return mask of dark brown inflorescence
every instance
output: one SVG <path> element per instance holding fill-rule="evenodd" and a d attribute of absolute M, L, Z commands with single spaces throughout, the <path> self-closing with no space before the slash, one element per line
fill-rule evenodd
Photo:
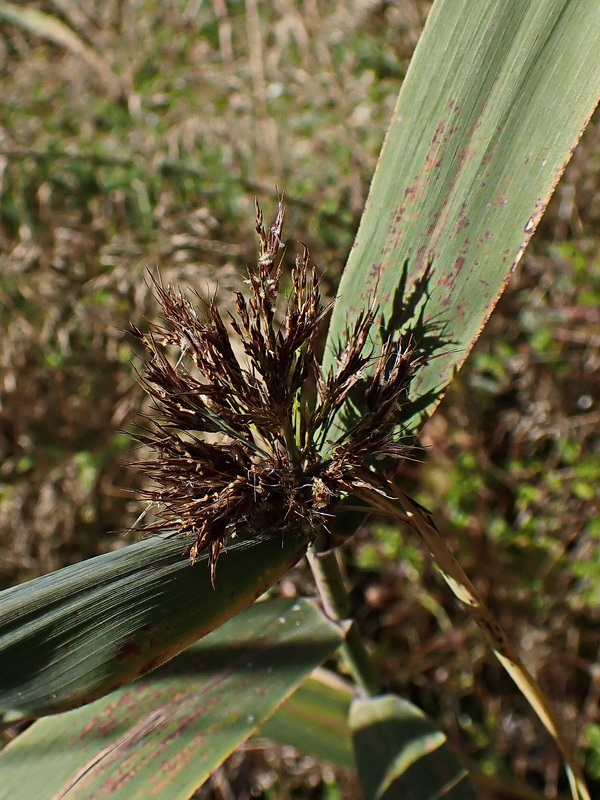
<path fill-rule="evenodd" d="M 347 335 L 347 343 L 339 353 L 336 368 L 324 375 L 316 356 L 317 339 L 330 306 L 322 304 L 318 278 L 305 246 L 292 271 L 290 292 L 277 309 L 283 267 L 277 260 L 285 208 L 280 201 L 277 217 L 267 233 L 258 203 L 256 225 L 260 241 L 258 263 L 248 274 L 249 296 L 236 295 L 237 314 L 225 320 L 213 302 L 200 300 L 200 314 L 182 294 L 153 281 L 165 322 L 146 333 L 132 329 L 150 354 L 142 381 L 159 412 L 137 438 L 155 452 L 155 458 L 140 463 L 154 484 L 143 496 L 158 508 L 159 521 L 149 527 L 152 532 L 165 531 L 195 538 L 187 551 L 192 562 L 208 549 L 211 578 L 214 584 L 217 559 L 228 538 L 266 529 L 302 528 L 312 540 L 327 529 L 327 521 L 340 498 L 358 488 L 378 483 L 368 464 L 373 457 L 402 454 L 404 448 L 398 441 L 399 408 L 406 401 L 409 384 L 419 362 L 415 347 L 387 340 L 375 359 L 368 339 L 376 316 L 373 306 L 363 312 Z M 339 410 L 363 384 L 368 387 L 360 393 L 361 412 L 343 435 L 331 440 L 328 433 Z M 367 384 L 364 379 L 367 368 L 371 376 Z"/>

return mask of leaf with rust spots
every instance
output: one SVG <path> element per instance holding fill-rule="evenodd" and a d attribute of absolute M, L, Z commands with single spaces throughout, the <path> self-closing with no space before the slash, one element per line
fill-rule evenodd
<path fill-rule="evenodd" d="M 330 325 L 325 365 L 334 363 L 336 348 L 354 314 L 355 298 L 374 292 L 386 319 L 392 315 L 390 302 L 402 278 L 403 265 L 408 263 L 408 292 L 427 264 L 432 264 L 426 316 L 437 321 L 452 344 L 444 358 L 430 359 L 413 384 L 413 400 L 430 396 L 409 424 L 417 429 L 439 401 L 441 393 L 469 352 L 532 235 L 570 155 L 599 98 L 600 7 L 597 0 L 545 0 L 534 3 L 490 0 L 438 0 L 434 5 L 403 84 L 374 177 L 358 234 L 344 271 Z"/>
<path fill-rule="evenodd" d="M 258 603 L 186 651 L 181 656 L 135 684 L 89 706 L 35 723 L 0 754 L 0 768 L 3 778 L 0 788 L 0 800 L 24 797 L 40 800 L 146 800 L 150 795 L 158 800 L 186 800 L 231 751 L 251 735 L 316 667 L 340 645 L 344 632 L 326 619 L 311 601 L 290 599 Z"/>
<path fill-rule="evenodd" d="M 206 553 L 194 567 L 183 555 L 180 539 L 153 539 L 74 565 L 0 593 L 0 709 L 7 719 L 56 713 L 88 703 L 128 683 L 176 655 L 187 646 L 251 604 L 304 554 L 308 538 L 292 532 L 283 540 L 279 532 L 264 532 L 249 541 L 241 539 L 227 547 L 216 590 L 210 584 Z M 32 639 L 35 643 L 35 659 L 31 656 Z"/>

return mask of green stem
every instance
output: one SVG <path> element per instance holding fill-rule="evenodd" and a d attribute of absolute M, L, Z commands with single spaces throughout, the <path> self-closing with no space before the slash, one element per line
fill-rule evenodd
<path fill-rule="evenodd" d="M 285 439 L 286 447 L 290 456 L 293 466 L 297 467 L 301 465 L 301 454 L 298 448 L 294 426 L 292 422 L 286 418 L 283 422 L 282 426 Z"/>
<path fill-rule="evenodd" d="M 341 625 L 350 624 L 344 643 L 341 647 L 342 654 L 361 693 L 370 697 L 380 694 L 380 688 L 374 664 L 357 627 L 355 620 L 351 619 L 350 603 L 335 551 L 320 552 L 316 542 L 308 551 L 307 557 L 313 573 L 324 612 L 329 619 Z"/>

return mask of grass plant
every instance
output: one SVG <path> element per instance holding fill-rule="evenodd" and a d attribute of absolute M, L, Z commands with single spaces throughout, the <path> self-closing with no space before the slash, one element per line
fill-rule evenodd
<path fill-rule="evenodd" d="M 255 194 L 267 204 L 278 186 L 285 188 L 289 231 L 301 231 L 323 276 L 320 287 L 326 299 L 334 296 L 365 201 L 386 126 L 431 4 L 412 0 L 399 3 L 333 2 L 230 3 L 93 2 L 36 4 L 28 25 L 7 2 L 0 5 L 3 106 L 0 145 L 0 310 L 3 332 L 1 362 L 0 580 L 5 588 L 96 555 L 118 554 L 142 509 L 135 493 L 150 489 L 130 466 L 135 439 L 121 432 L 149 408 L 136 379 L 129 325 L 135 321 L 144 336 L 158 311 L 146 270 L 158 266 L 164 283 L 192 287 L 226 314 L 255 254 L 251 220 Z M 599 257 L 598 121 L 593 119 L 543 219 L 476 347 L 421 434 L 418 460 L 404 461 L 395 477 L 409 493 L 430 508 L 484 601 L 507 629 L 581 751 L 592 791 L 600 784 L 597 704 L 599 535 L 598 347 Z M 343 547 L 355 622 L 367 643 L 382 689 L 407 697 L 428 713 L 472 771 L 481 797 L 557 796 L 566 791 L 559 754 L 537 726 L 520 694 L 505 677 L 467 617 L 452 602 L 414 538 L 389 527 L 389 518 L 372 516 Z M 354 797 L 348 774 L 289 751 L 247 742 L 196 795 L 205 797 Z M 311 573 L 301 568 L 284 576 L 275 594 L 294 599 L 311 590 Z M 176 548 L 164 557 L 165 575 L 175 568 Z M 338 657 L 328 664 L 347 676 L 348 663 Z M 290 264 L 297 247 L 290 241 L 283 262 Z M 282 574 L 295 554 L 284 553 Z"/>

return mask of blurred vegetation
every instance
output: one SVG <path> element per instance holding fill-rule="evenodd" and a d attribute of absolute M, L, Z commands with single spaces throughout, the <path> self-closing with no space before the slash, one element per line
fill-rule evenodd
<path fill-rule="evenodd" d="M 135 343 L 125 330 L 155 313 L 145 272 L 158 266 L 165 282 L 182 283 L 227 304 L 256 248 L 252 225 L 255 194 L 267 209 L 277 186 L 286 191 L 290 261 L 298 239 L 308 243 L 332 296 L 352 240 L 391 110 L 431 3 L 416 0 L 276 0 L 187 0 L 48 1 L 26 5 L 66 24 L 82 47 L 60 47 L 42 21 L 37 33 L 0 19 L 0 310 L 3 340 L 0 350 L 0 584 L 2 588 L 132 541 L 127 532 L 142 510 L 134 495 L 141 479 L 127 463 L 136 458 L 127 430 L 144 403 L 135 375 Z M 587 755 L 588 774 L 600 783 L 600 549 L 600 177 L 600 121 L 594 120 L 566 172 L 539 230 L 470 358 L 423 433 L 417 459 L 402 470 L 405 486 L 435 511 L 471 577 L 509 631 Z M 350 580 L 361 625 L 372 643 L 386 687 L 411 698 L 445 727 L 457 752 L 488 775 L 522 778 L 549 798 L 562 789 L 561 759 L 413 539 L 371 519 L 350 543 Z M 248 748 L 231 759 L 197 796 L 221 798 L 354 797 L 350 780 L 287 750 Z M 282 582 L 282 593 L 310 590 L 309 578 L 301 571 Z"/>

